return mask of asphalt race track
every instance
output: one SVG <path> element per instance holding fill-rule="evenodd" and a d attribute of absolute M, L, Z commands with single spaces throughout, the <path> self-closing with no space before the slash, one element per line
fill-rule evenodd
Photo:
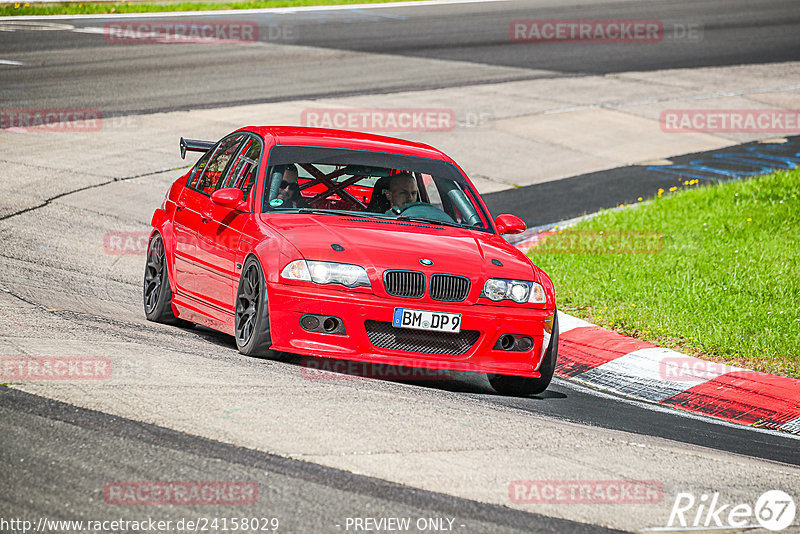
<path fill-rule="evenodd" d="M 25 462 L 35 466 L 58 462 L 74 482 L 68 492 L 58 485 L 48 487 L 40 482 L 48 478 L 46 472 L 16 469 L 9 480 L 20 490 L 12 504 L 23 508 L 26 501 L 44 509 L 52 519 L 62 514 L 47 503 L 48 497 L 75 505 L 71 519 L 91 519 L 97 512 L 85 496 L 92 495 L 97 502 L 103 499 L 102 487 L 109 480 L 184 480 L 187 476 L 213 480 L 262 480 L 266 477 L 270 483 L 259 485 L 259 507 L 242 506 L 225 510 L 231 517 L 240 514 L 250 517 L 279 518 L 281 531 L 329 531 L 337 525 L 345 525 L 347 517 L 361 517 L 366 509 L 374 516 L 414 516 L 432 518 L 459 518 L 455 528 L 471 532 L 616 532 L 566 520 L 513 510 L 408 487 L 314 464 L 280 457 L 110 416 L 4 389 L 2 393 L 3 431 L 9 442 L 2 452 L 4 463 Z M 98 450 L 117 451 L 114 466 L 105 463 L 85 466 L 87 445 Z M 181 518 L 210 516 L 204 508 L 189 510 L 175 507 L 159 517 L 178 522 Z M 46 442 L 59 444 L 58 451 L 32 450 L 24 444 L 32 436 Z M 288 515 L 285 511 L 305 508 L 314 512 L 302 515 Z M 82 432 L 77 437 L 75 427 Z"/>
<path fill-rule="evenodd" d="M 558 78 L 617 72 L 790 61 L 800 59 L 800 14 L 793 0 L 775 0 L 767 7 L 746 0 L 661 2 L 604 1 L 589 5 L 574 1 L 532 0 L 433 6 L 251 15 L 266 42 L 257 47 L 222 47 L 211 51 L 205 46 L 186 46 L 164 53 L 164 47 L 141 44 L 134 46 L 105 46 L 102 28 L 111 18 L 57 21 L 80 31 L 0 32 L 0 51 L 22 55 L 27 66 L 0 80 L 2 99 L 21 107 L 66 107 L 89 101 L 107 115 L 234 105 L 346 94 L 369 94 L 550 77 Z M 549 44 L 545 46 L 509 42 L 509 21 L 534 18 L 652 19 L 704 26 L 700 43 L 677 41 L 651 46 Z M 242 15 L 214 16 L 214 20 L 242 20 Z M 369 68 L 365 68 L 358 52 L 371 54 Z M 387 57 L 404 59 L 402 70 Z M 304 46 L 285 52 L 280 45 Z M 80 33 L 91 27 L 100 32 Z"/>
<path fill-rule="evenodd" d="M 348 374 L 309 376 L 306 358 L 277 362 L 241 357 L 231 338 L 200 328 L 173 328 L 146 322 L 141 309 L 142 251 L 109 251 L 109 235 L 118 232 L 140 240 L 168 185 L 178 176 L 177 140 L 180 136 L 216 138 L 230 130 L 230 118 L 253 115 L 278 122 L 315 99 L 353 97 L 365 105 L 407 106 L 416 91 L 427 91 L 426 102 L 447 102 L 436 90 L 494 90 L 495 84 L 544 80 L 567 84 L 639 73 L 658 75 L 673 68 L 688 79 L 694 69 L 776 68 L 800 60 L 800 7 L 795 0 L 638 2 L 504 1 L 215 15 L 207 18 L 223 21 L 257 21 L 261 41 L 244 46 L 108 44 L 103 25 L 131 19 L 0 20 L 0 108 L 90 108 L 120 119 L 107 130 L 89 134 L 0 132 L 0 299 L 0 356 L 87 355 L 110 358 L 116 373 L 105 383 L 26 383 L 0 387 L 0 532 L 22 532 L 1 523 L 9 518 L 64 520 L 188 520 L 241 517 L 280 518 L 279 532 L 357 532 L 353 517 L 431 519 L 415 531 L 500 532 L 613 532 L 665 527 L 678 493 L 719 494 L 726 504 L 753 503 L 766 491 L 778 489 L 800 496 L 800 437 L 683 414 L 557 379 L 544 394 L 522 399 L 496 395 L 484 377 L 459 372 L 453 380 L 374 380 Z M 647 195 L 674 178 L 645 167 L 604 164 L 596 172 L 519 187 L 495 187 L 485 196 L 491 209 L 518 212 L 532 226 L 560 221 Z M 546 46 L 509 42 L 509 22 L 518 19 L 642 19 L 703 28 L 700 39 L 639 46 L 553 43 Z M 253 481 L 259 486 L 256 504 L 128 506 L 110 503 L 103 491 L 110 483 L 150 481 Z M 515 501 L 509 489 L 516 480 L 580 481 L 585 480 L 656 481 L 664 492 L 652 503 L 528 503 Z M 758 147 L 758 141 L 722 149 L 706 140 L 673 160 L 680 164 L 728 151 Z M 800 79 L 775 75 L 796 97 Z M 459 145 L 469 135 L 458 131 L 437 139 Z M 798 520 L 782 532 L 800 532 Z M 49 526 L 51 532 L 79 531 Z"/>

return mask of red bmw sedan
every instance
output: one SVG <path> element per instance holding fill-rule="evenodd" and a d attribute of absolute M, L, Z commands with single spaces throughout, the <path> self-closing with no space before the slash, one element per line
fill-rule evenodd
<path fill-rule="evenodd" d="M 231 334 L 243 355 L 272 356 L 285 353 L 421 368 L 487 373 L 492 386 L 501 394 L 528 395 L 544 391 L 550 383 L 557 360 L 558 332 L 553 286 L 548 276 L 501 236 L 526 231 L 525 222 L 509 213 L 493 218 L 472 183 L 454 160 L 431 146 L 387 137 L 346 131 L 295 127 L 244 127 L 215 142 L 181 139 L 181 151 L 203 152 L 189 172 L 175 181 L 153 217 L 144 278 L 144 306 L 147 319 L 174 324 L 185 320 Z"/>

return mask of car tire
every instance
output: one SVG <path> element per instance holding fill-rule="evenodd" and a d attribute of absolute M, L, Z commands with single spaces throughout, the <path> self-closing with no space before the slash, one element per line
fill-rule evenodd
<path fill-rule="evenodd" d="M 162 236 L 156 232 L 149 242 L 143 284 L 143 300 L 145 315 L 148 320 L 165 324 L 178 325 L 191 324 L 176 317 L 172 308 L 172 295 L 169 280 L 165 249 Z"/>
<path fill-rule="evenodd" d="M 235 330 L 234 335 L 238 349 L 242 354 L 277 359 L 280 353 L 270 350 L 271 340 L 268 303 L 265 278 L 260 264 L 256 258 L 251 256 L 244 265 L 237 290 L 235 306 Z"/>
<path fill-rule="evenodd" d="M 557 312 L 554 312 L 553 330 L 547 350 L 539 370 L 541 375 L 539 378 L 525 377 L 506 375 L 486 374 L 491 385 L 499 394 L 513 396 L 529 396 L 544 392 L 551 382 L 556 366 L 558 354 L 558 341 L 559 333 Z"/>

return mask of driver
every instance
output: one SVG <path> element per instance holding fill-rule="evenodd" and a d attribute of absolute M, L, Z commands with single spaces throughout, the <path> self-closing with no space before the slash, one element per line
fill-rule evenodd
<path fill-rule="evenodd" d="M 409 172 L 401 172 L 391 177 L 389 185 L 385 193 L 391 207 L 389 212 L 395 211 L 396 214 L 403 206 L 410 203 L 417 202 L 419 198 L 419 192 L 417 186 L 416 179 Z"/>

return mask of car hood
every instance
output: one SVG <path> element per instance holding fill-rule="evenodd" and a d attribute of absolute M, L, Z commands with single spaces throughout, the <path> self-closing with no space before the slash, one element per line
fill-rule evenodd
<path fill-rule="evenodd" d="M 378 276 L 386 269 L 399 269 L 464 275 L 474 280 L 491 277 L 535 280 L 533 266 L 520 252 L 498 235 L 479 231 L 421 223 L 323 214 L 262 214 L 262 221 L 286 238 L 306 259 L 358 264 L 366 268 L 371 275 Z M 424 266 L 421 262 L 422 258 L 433 261 L 432 266 Z"/>

